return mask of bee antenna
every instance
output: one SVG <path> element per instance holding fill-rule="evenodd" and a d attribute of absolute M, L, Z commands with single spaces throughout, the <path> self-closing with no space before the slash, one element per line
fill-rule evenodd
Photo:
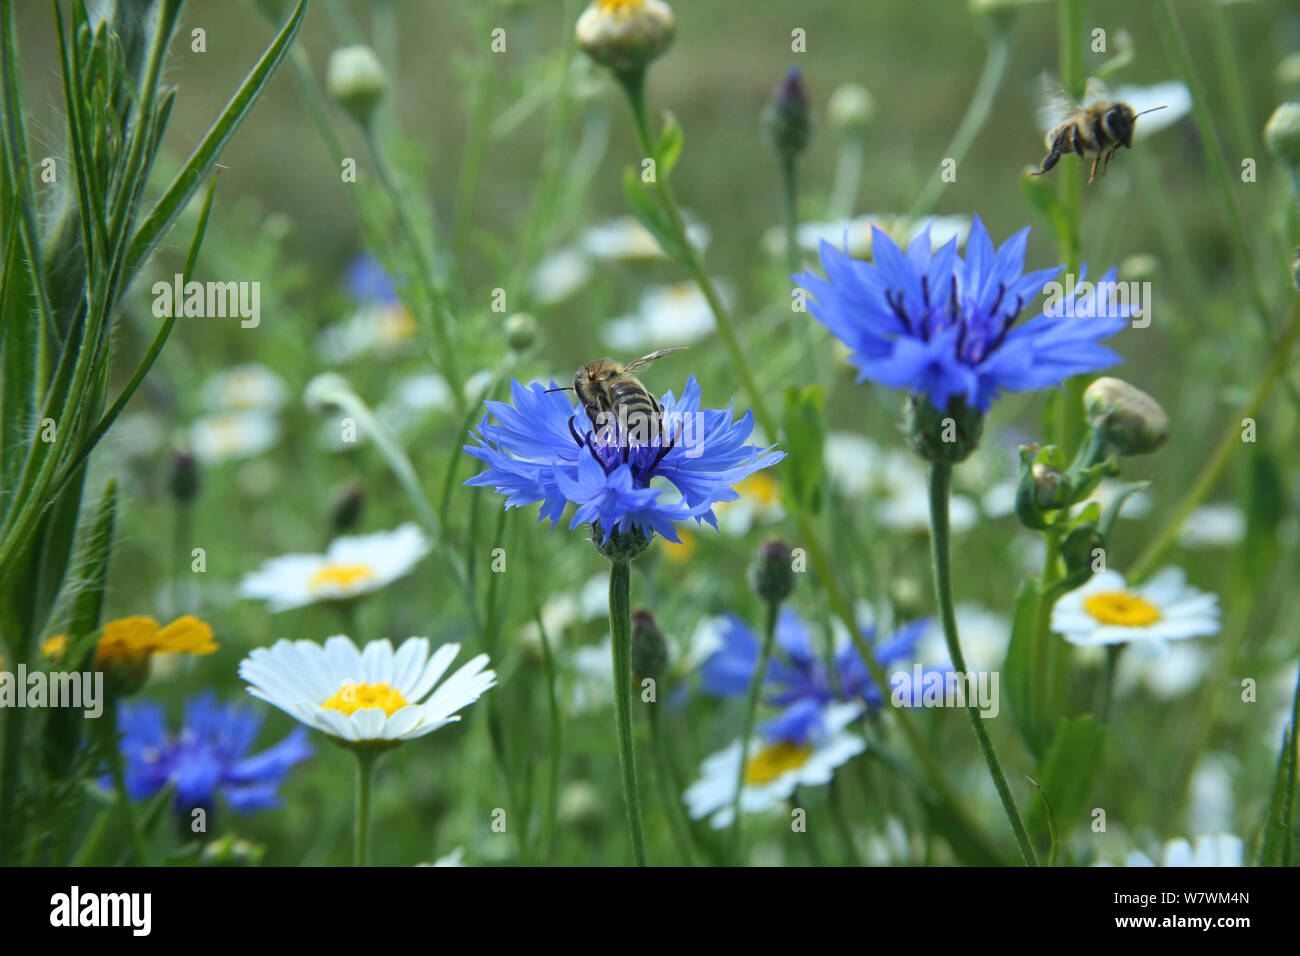
<path fill-rule="evenodd" d="M 544 390 L 544 393 L 547 393 L 559 391 L 572 391 L 575 389 L 571 386 L 566 387 L 561 387 L 551 388 Z"/>
<path fill-rule="evenodd" d="M 1146 110 L 1137 113 L 1135 117 L 1143 115 L 1163 109 L 1168 108 L 1168 104 L 1156 107 Z"/>

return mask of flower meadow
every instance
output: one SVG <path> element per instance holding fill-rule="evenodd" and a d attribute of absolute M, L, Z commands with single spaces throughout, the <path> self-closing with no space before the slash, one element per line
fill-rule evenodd
<path fill-rule="evenodd" d="M 780 4 L 511 0 L 0 3 L 0 864 L 30 866 L 1273 866 L 1297 864 L 1297 710 L 1300 706 L 1300 373 L 1300 10 L 1281 0 L 998 0 Z"/>

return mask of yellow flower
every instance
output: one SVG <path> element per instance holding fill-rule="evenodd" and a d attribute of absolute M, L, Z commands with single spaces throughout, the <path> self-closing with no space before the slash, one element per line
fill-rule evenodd
<path fill-rule="evenodd" d="M 679 531 L 680 543 L 675 543 L 664 539 L 662 546 L 665 556 L 671 562 L 677 564 L 684 564 L 690 561 L 698 549 L 698 545 L 695 535 L 683 528 Z"/>
<path fill-rule="evenodd" d="M 41 644 L 40 650 L 42 655 L 57 661 L 61 659 L 66 652 L 68 640 L 66 635 L 61 634 L 52 636 L 44 640 Z"/>
<path fill-rule="evenodd" d="M 173 653 L 210 654 L 218 650 L 210 626 L 192 616 L 184 616 L 163 628 L 152 618 L 144 616 L 131 616 L 105 624 L 97 646 L 94 667 L 101 670 L 118 663 L 125 664 L 129 669 L 145 665 L 154 654 Z"/>

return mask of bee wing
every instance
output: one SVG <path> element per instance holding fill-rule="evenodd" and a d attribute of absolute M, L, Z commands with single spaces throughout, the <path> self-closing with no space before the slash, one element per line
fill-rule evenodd
<path fill-rule="evenodd" d="M 1087 79 L 1084 100 L 1084 104 L 1090 106 L 1100 102 L 1109 102 L 1112 98 L 1109 88 L 1100 78 L 1093 76 Z"/>
<path fill-rule="evenodd" d="M 624 372 L 631 372 L 667 355 L 684 350 L 688 347 L 675 347 L 673 348 L 663 349 L 640 357 L 624 365 Z"/>
<path fill-rule="evenodd" d="M 1058 77 L 1049 72 L 1043 72 L 1039 78 L 1036 106 L 1036 117 L 1041 130 L 1045 133 L 1081 109 L 1081 105 L 1068 93 Z"/>

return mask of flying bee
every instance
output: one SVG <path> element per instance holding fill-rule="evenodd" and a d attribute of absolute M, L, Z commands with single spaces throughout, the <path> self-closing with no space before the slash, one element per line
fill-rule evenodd
<path fill-rule="evenodd" d="M 1045 143 L 1048 153 L 1032 176 L 1040 176 L 1051 170 L 1064 155 L 1074 153 L 1080 156 L 1080 166 L 1090 152 L 1094 155 L 1088 182 L 1093 183 L 1100 163 L 1103 176 L 1110 160 L 1121 146 L 1131 149 L 1137 117 L 1167 107 L 1161 106 L 1137 112 L 1128 103 L 1112 101 L 1103 83 L 1095 78 L 1089 78 L 1085 106 L 1075 101 L 1045 77 L 1039 109 L 1040 124 L 1046 129 Z"/>
<path fill-rule="evenodd" d="M 623 460 L 627 462 L 632 436 L 649 443 L 654 436 L 661 433 L 663 410 L 657 399 L 632 372 L 660 358 L 685 349 L 676 347 L 650 353 L 625 364 L 610 358 L 602 358 L 588 363 L 576 371 L 573 386 L 546 390 L 574 392 L 597 433 L 606 441 L 617 429 L 618 439 L 623 444 Z M 672 444 L 662 445 L 653 467 L 673 448 Z M 570 430 L 579 445 L 584 444 L 570 422 Z"/>

